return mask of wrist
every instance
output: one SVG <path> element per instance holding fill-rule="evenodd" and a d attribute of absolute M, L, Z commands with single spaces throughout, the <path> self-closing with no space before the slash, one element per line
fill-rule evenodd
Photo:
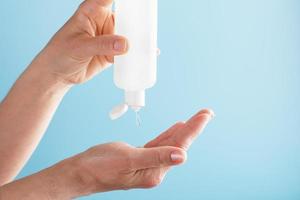
<path fill-rule="evenodd" d="M 28 86 L 35 86 L 36 90 L 47 92 L 50 94 L 58 94 L 67 92 L 73 85 L 65 82 L 65 81 L 60 78 L 60 77 L 49 70 L 46 63 L 42 62 L 39 58 L 36 58 L 29 66 L 20 78 L 21 80 L 26 81 L 26 82 Z"/>
<path fill-rule="evenodd" d="M 32 62 L 25 71 L 22 75 L 19 80 L 22 80 L 22 85 L 26 85 L 30 87 L 30 90 L 34 90 L 38 91 L 47 92 L 51 94 L 57 94 L 67 92 L 73 85 L 63 80 L 59 75 L 55 73 L 51 70 L 52 66 L 48 66 L 53 62 L 48 62 L 49 58 L 47 58 L 47 54 L 42 51 Z M 33 86 L 34 88 L 31 87 Z"/>
<path fill-rule="evenodd" d="M 73 168 L 73 166 L 70 166 L 67 161 L 63 161 L 47 169 L 44 173 L 44 180 L 47 186 L 47 191 L 44 192 L 46 192 L 49 199 L 53 200 L 60 199 L 64 200 L 65 199 L 72 199 L 84 195 L 84 191 L 81 186 L 76 179 L 77 173 Z"/>
<path fill-rule="evenodd" d="M 85 196 L 96 192 L 94 181 L 94 178 L 85 173 L 84 169 L 78 164 L 76 159 L 70 158 L 61 162 L 46 170 L 44 174 L 44 178 L 47 185 L 47 196 L 51 199 L 73 199 L 81 196 Z"/>

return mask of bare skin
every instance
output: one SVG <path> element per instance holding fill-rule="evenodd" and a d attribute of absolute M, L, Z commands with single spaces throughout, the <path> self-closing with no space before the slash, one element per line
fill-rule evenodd
<path fill-rule="evenodd" d="M 28 68 L 17 81 L 9 93 L 0 106 L 0 139 L 1 143 L 0 148 L 0 185 L 10 182 L 15 177 L 26 162 L 38 144 L 49 124 L 54 113 L 65 94 L 70 90 L 73 85 L 85 82 L 93 77 L 109 66 L 113 60 L 113 56 L 126 53 L 128 49 L 127 41 L 124 37 L 113 35 L 114 24 L 113 15 L 108 7 L 112 1 L 98 0 L 86 0 L 79 8 L 74 15 L 56 35 L 51 40 L 41 53 L 36 57 Z"/>
<path fill-rule="evenodd" d="M 204 128 L 214 115 L 211 110 L 202 110 L 185 123 L 178 123 L 157 138 L 147 144 L 142 148 L 136 148 L 123 143 L 114 143 L 99 145 L 71 158 L 65 160 L 45 170 L 17 181 L 12 182 L 29 158 L 42 137 L 63 97 L 74 85 L 86 82 L 105 69 L 112 63 L 114 56 L 125 54 L 129 48 L 129 43 L 125 37 L 114 35 L 114 18 L 110 8 L 112 0 L 85 0 L 77 11 L 55 36 L 50 40 L 48 44 L 16 82 L 7 96 L 0 104 L 0 184 L 0 199 L 69 199 L 98 192 L 136 188 L 149 188 L 158 185 L 163 179 L 170 167 L 184 163 L 186 159 L 186 152 L 194 139 Z"/>
<path fill-rule="evenodd" d="M 6 185 L 0 188 L 0 198 L 7 199 L 55 199 L 59 200 L 70 199 L 95 193 L 104 192 L 115 190 L 126 190 L 136 188 L 151 188 L 159 185 L 172 166 L 183 164 L 187 158 L 186 152 L 192 143 L 213 117 L 213 112 L 209 110 L 202 110 L 186 122 L 179 122 L 163 133 L 155 139 L 146 144 L 144 148 L 136 148 L 124 143 L 112 143 L 99 145 L 71 158 L 65 160 L 53 166 L 38 173 Z"/>

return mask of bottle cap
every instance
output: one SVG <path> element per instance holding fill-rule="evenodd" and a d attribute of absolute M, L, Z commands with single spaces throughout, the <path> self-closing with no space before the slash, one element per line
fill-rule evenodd
<path fill-rule="evenodd" d="M 114 108 L 110 111 L 109 115 L 111 119 L 111 120 L 115 120 L 119 118 L 125 114 L 128 110 L 128 105 L 126 104 L 122 104 L 120 105 L 119 105 Z"/>

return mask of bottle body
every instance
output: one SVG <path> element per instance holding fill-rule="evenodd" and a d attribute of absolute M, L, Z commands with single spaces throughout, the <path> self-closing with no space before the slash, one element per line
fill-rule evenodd
<path fill-rule="evenodd" d="M 156 83 L 157 63 L 157 0 L 115 0 L 115 30 L 116 34 L 124 36 L 129 40 L 129 52 L 125 55 L 115 57 L 114 76 L 114 81 L 117 87 L 131 93 L 137 92 L 142 93 L 147 89 L 152 87 Z"/>
<path fill-rule="evenodd" d="M 114 62 L 114 81 L 117 87 L 124 90 L 125 103 L 115 107 L 110 113 L 110 117 L 112 120 L 117 119 L 126 113 L 129 107 L 136 112 L 137 119 L 139 119 L 138 111 L 145 106 L 145 90 L 151 88 L 156 83 L 157 63 L 157 8 L 158 0 L 115 0 L 115 33 L 126 37 L 129 41 L 129 50 L 126 55 L 116 56 Z"/>

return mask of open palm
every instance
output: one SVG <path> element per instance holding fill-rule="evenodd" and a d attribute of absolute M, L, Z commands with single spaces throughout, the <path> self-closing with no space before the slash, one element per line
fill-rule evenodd
<path fill-rule="evenodd" d="M 74 157 L 71 166 L 78 166 L 78 162 L 80 167 L 75 167 L 79 173 L 82 180 L 89 180 L 82 185 L 94 188 L 91 192 L 104 192 L 113 190 L 139 188 L 151 188 L 160 184 L 171 166 L 181 165 L 186 160 L 186 152 L 193 141 L 202 131 L 213 116 L 212 110 L 202 110 L 186 122 L 178 123 L 152 141 L 146 144 L 144 148 L 137 148 L 122 142 L 118 142 L 103 144 L 93 147 L 85 152 Z M 87 189 L 87 191 L 91 191 L 91 189 Z"/>

